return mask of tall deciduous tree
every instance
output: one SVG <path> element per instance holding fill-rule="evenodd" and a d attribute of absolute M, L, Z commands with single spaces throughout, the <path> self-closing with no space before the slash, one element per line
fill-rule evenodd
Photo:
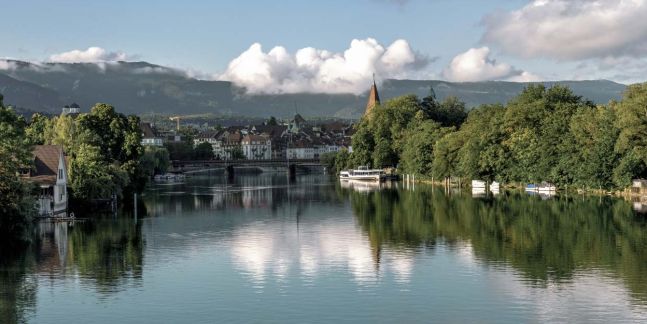
<path fill-rule="evenodd" d="M 19 180 L 19 174 L 22 169 L 31 167 L 31 147 L 25 132 L 26 123 L 23 118 L 18 116 L 12 109 L 4 107 L 1 94 L 0 96 L 0 240 L 9 240 L 17 237 L 24 239 L 30 220 L 34 213 L 33 200 L 30 199 L 28 186 Z"/>

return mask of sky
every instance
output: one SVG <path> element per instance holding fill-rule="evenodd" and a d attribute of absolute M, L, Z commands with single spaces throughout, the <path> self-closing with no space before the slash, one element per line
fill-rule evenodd
<path fill-rule="evenodd" d="M 234 81 L 254 92 L 324 92 L 331 93 L 364 91 L 374 75 L 378 81 L 389 78 L 410 79 L 438 79 L 458 82 L 492 80 L 523 81 L 605 79 L 627 84 L 647 81 L 647 0 L 425 0 L 227 1 L 153 1 L 1 0 L 3 16 L 0 20 L 0 57 L 39 62 L 79 62 L 144 61 L 180 69 L 197 78 Z M 0 69 L 11 69 L 11 64 L 0 62 Z"/>

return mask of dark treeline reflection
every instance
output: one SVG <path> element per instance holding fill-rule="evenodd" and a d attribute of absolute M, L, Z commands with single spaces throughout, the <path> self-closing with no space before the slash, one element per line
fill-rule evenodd
<path fill-rule="evenodd" d="M 441 188 L 419 187 L 414 191 L 392 190 L 366 192 L 338 189 L 349 194 L 354 213 L 361 227 L 367 234 L 373 246 L 378 248 L 384 246 L 433 247 L 440 241 L 452 248 L 457 242 L 469 242 L 477 259 L 491 265 L 508 264 L 521 273 L 530 284 L 542 286 L 550 282 L 558 283 L 569 281 L 581 271 L 601 270 L 624 281 L 636 299 L 647 303 L 647 228 L 644 216 L 634 214 L 629 203 L 618 199 L 580 196 L 545 200 L 517 193 L 503 197 L 476 199 L 467 194 L 445 195 Z"/>
<path fill-rule="evenodd" d="M 109 218 L 74 224 L 66 223 L 42 222 L 36 225 L 32 244 L 20 250 L 0 250 L 0 323 L 20 323 L 28 321 L 29 315 L 36 307 L 36 294 L 39 283 L 43 284 L 43 280 L 57 280 L 78 275 L 84 287 L 94 289 L 101 294 L 110 294 L 120 290 L 127 284 L 141 285 L 144 243 L 141 232 L 141 225 L 134 222 L 132 218 Z"/>

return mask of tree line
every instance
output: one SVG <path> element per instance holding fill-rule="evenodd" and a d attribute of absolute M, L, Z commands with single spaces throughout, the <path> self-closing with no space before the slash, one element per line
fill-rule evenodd
<path fill-rule="evenodd" d="M 422 100 L 413 95 L 398 97 L 376 107 L 357 124 L 352 139 L 352 153 L 345 151 L 323 158 L 329 167 L 337 171 L 362 165 L 377 167 L 397 167 L 400 173 L 439 179 L 450 177 L 496 181 L 507 183 L 518 182 L 529 183 L 545 181 L 559 185 L 612 190 L 629 186 L 632 179 L 647 177 L 647 83 L 629 86 L 620 101 L 612 101 L 605 105 L 597 105 L 573 93 L 568 87 L 557 85 L 548 88 L 541 84 L 530 85 L 521 93 L 506 104 L 482 105 L 466 113 L 465 104 L 453 97 L 438 103 L 433 92 Z"/>
<path fill-rule="evenodd" d="M 73 201 L 82 205 L 94 200 L 109 199 L 113 197 L 131 197 L 134 192 L 141 192 L 154 174 L 166 170 L 169 163 L 169 155 L 167 149 L 141 146 L 142 136 L 139 117 L 132 115 L 127 116 L 116 112 L 114 108 L 107 104 L 97 104 L 88 112 L 77 116 L 65 115 L 50 117 L 37 113 L 33 115 L 29 123 L 10 108 L 4 106 L 0 98 L 0 232 L 5 233 L 25 233 L 34 214 L 34 202 L 39 190 L 26 181 L 22 181 L 19 175 L 33 166 L 32 152 L 34 145 L 59 145 L 63 147 L 68 163 L 68 192 Z"/>

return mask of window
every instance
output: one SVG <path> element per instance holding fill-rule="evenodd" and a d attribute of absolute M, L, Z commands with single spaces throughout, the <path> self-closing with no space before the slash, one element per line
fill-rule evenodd
<path fill-rule="evenodd" d="M 59 179 L 61 179 L 62 181 L 63 177 L 63 170 L 61 169 L 59 169 Z"/>

